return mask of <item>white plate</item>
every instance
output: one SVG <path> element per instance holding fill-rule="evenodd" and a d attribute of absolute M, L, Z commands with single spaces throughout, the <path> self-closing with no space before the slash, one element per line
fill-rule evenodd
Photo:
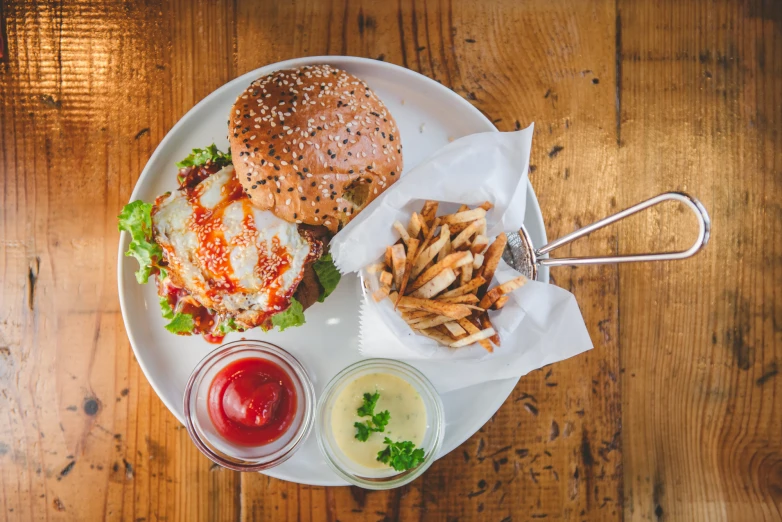
<path fill-rule="evenodd" d="M 223 150 L 228 150 L 227 116 L 235 99 L 250 82 L 275 70 L 313 64 L 327 63 L 346 70 L 365 80 L 386 104 L 400 127 L 406 172 L 453 138 L 496 129 L 490 121 L 466 101 L 445 87 L 417 73 L 385 62 L 353 57 L 309 57 L 272 64 L 244 75 L 219 88 L 191 109 L 171 130 L 156 149 L 143 171 L 131 196 L 131 201 L 139 199 L 151 202 L 160 194 L 177 187 L 175 163 L 188 155 L 191 148 L 204 146 L 214 142 Z M 184 337 L 169 334 L 165 329 L 153 283 L 142 286 L 135 281 L 136 260 L 124 256 L 130 238 L 122 232 L 118 257 L 118 279 L 120 302 L 127 333 L 139 364 L 156 392 L 171 412 L 183 423 L 183 393 L 189 375 L 198 362 L 215 347 L 198 336 Z M 306 312 L 306 325 L 281 332 L 264 333 L 258 329 L 228 336 L 227 341 L 241 338 L 262 339 L 285 348 L 295 355 L 308 370 L 319 396 L 329 379 L 345 367 L 360 359 L 358 352 L 358 277 L 349 274 L 324 304 L 316 304 Z M 496 412 L 513 389 L 518 379 L 507 379 L 449 393 L 442 397 L 445 408 L 446 430 L 441 456 L 450 452 L 472 435 Z M 303 446 L 290 460 L 265 474 L 281 479 L 309 485 L 345 485 L 325 464 L 312 433 Z M 546 244 L 544 224 L 536 197 L 529 187 L 525 224 L 536 246 Z M 541 270 L 540 280 L 548 282 L 548 271 Z"/>

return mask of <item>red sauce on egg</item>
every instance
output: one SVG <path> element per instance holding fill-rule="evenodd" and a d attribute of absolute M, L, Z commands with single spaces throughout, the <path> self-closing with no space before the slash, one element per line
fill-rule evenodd
<path fill-rule="evenodd" d="M 280 366 L 269 360 L 257 358 L 247 358 L 233 361 L 217 373 L 209 387 L 207 408 L 210 418 L 218 433 L 232 443 L 245 446 L 257 446 L 269 444 L 280 438 L 292 424 L 297 410 L 297 397 L 295 387 L 291 378 Z"/>

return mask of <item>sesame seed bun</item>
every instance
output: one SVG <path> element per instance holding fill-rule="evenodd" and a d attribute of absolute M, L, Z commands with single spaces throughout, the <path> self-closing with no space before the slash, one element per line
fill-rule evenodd
<path fill-rule="evenodd" d="M 346 72 L 327 65 L 319 65 L 279 71 L 254 81 L 238 98 L 230 114 L 229 135 L 233 161 L 238 178 L 255 206 L 270 210 L 279 217 L 291 222 L 325 226 L 334 233 L 399 178 L 403 167 L 401 141 L 396 123 L 385 106 L 365 82 Z"/>

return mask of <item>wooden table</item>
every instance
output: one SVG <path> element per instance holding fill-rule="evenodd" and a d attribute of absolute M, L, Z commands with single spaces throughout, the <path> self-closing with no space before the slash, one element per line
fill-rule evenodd
<path fill-rule="evenodd" d="M 3 40 L 0 83 L 0 520 L 332 520 L 782 520 L 782 153 L 782 9 L 777 1 L 499 1 L 449 0 L 245 2 L 41 2 L 4 1 L 0 16 Z M 150 388 L 131 352 L 120 315 L 116 284 L 117 216 L 154 148 L 185 111 L 217 87 L 248 70 L 287 58 L 325 54 L 359 55 L 399 64 L 436 79 L 470 101 L 505 132 L 536 123 L 530 174 L 552 238 L 665 190 L 684 190 L 700 198 L 714 219 L 711 244 L 694 259 L 667 263 L 556 269 L 553 282 L 576 293 L 596 349 L 524 377 L 505 405 L 479 432 L 408 487 L 386 492 L 303 486 L 217 468 L 204 458 Z M 685 210 L 671 203 L 568 247 L 564 254 L 637 252 L 688 247 L 694 236 L 694 221 Z"/>

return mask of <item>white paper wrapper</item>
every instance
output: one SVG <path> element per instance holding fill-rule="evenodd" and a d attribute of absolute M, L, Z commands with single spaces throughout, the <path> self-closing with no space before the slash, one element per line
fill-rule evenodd
<path fill-rule="evenodd" d="M 426 337 L 413 333 L 387 298 L 376 304 L 369 295 L 377 286 L 377 274 L 366 274 L 361 268 L 382 259 L 386 246 L 395 243 L 399 236 L 390 226 L 396 219 L 406 225 L 412 212 L 420 210 L 423 200 L 430 199 L 440 201 L 439 215 L 455 211 L 459 204 L 476 206 L 485 201 L 493 202 L 494 207 L 487 215 L 487 234 L 491 239 L 503 231 L 516 231 L 522 225 L 525 208 L 529 156 L 533 130 L 532 126 L 519 132 L 475 134 L 452 142 L 404 176 L 333 238 L 330 248 L 336 267 L 344 273 L 360 271 L 370 288 L 363 296 L 360 320 L 360 349 L 363 356 L 409 360 L 427 374 L 441 393 L 491 380 L 518 377 L 542 366 L 568 358 L 591 348 L 591 342 L 574 296 L 560 287 L 532 281 L 510 295 L 511 299 L 500 311 L 490 312 L 490 317 L 501 338 L 502 345 L 489 354 L 479 345 L 457 349 L 446 348 Z M 503 283 L 519 275 L 503 261 L 495 274 L 495 284 Z"/>

